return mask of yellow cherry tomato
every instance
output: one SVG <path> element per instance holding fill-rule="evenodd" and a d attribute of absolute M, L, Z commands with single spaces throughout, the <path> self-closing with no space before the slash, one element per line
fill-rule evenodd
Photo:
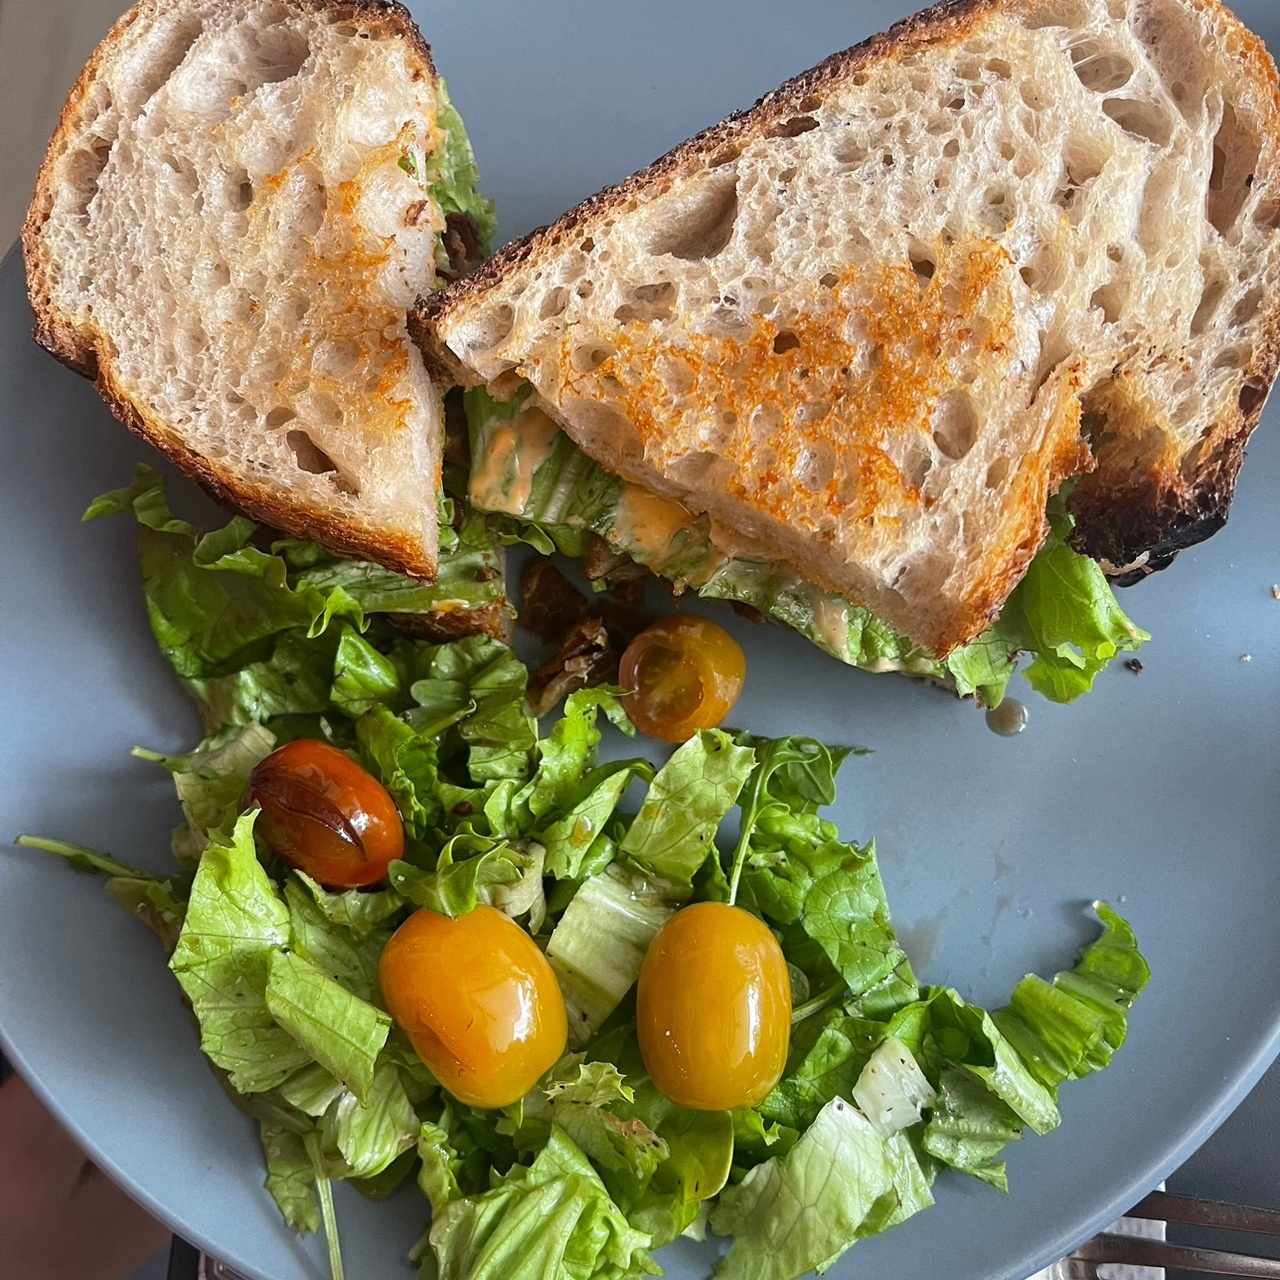
<path fill-rule="evenodd" d="M 279 856 L 326 886 L 344 888 L 367 886 L 385 880 L 388 864 L 401 856 L 404 846 L 403 824 L 395 802 L 383 785 L 344 752 L 324 742 L 306 739 L 293 741 L 270 754 L 255 767 L 250 777 L 249 800 L 262 808 L 258 829 Z"/>
<path fill-rule="evenodd" d="M 529 934 L 496 909 L 482 905 L 455 919 L 421 908 L 400 926 L 381 953 L 378 977 L 386 1007 L 442 1086 L 458 1100 L 477 1108 L 499 1108 L 522 1098 L 566 1050 L 567 1019 L 563 996 L 549 962 Z"/>
<path fill-rule="evenodd" d="M 697 1110 L 728 1110 L 749 1107 L 761 1101 L 781 1078 L 788 1054 L 792 1009 L 790 978 L 780 945 L 762 920 L 739 907 L 709 902 L 689 906 L 673 916 L 654 938 L 643 961 L 637 987 L 637 1033 L 645 1066 L 658 1089 L 679 1106 Z"/>
<path fill-rule="evenodd" d="M 718 726 L 734 707 L 745 681 L 746 659 L 739 644 L 721 627 L 698 616 L 672 616 L 657 621 L 634 639 L 622 655 L 619 676 L 621 686 L 628 691 L 622 700 L 632 721 L 641 732 L 666 741 L 682 742 L 701 730 Z"/>

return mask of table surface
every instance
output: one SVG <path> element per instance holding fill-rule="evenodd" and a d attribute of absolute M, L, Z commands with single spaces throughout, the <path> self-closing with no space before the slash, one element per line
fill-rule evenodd
<path fill-rule="evenodd" d="M 54 125 L 66 91 L 89 52 L 121 8 L 122 0 L 0 0 L 0 118 L 12 123 L 0 132 L 0 259 L 18 233 L 41 151 Z M 1278 1064 L 1203 1148 L 1170 1179 L 1170 1190 L 1240 1202 L 1276 1203 L 1280 1177 L 1280 1153 L 1274 1137 L 1280 1133 L 1280 1068 Z M 1239 1238 L 1170 1228 L 1171 1239 L 1224 1247 L 1251 1247 L 1263 1255 L 1280 1257 L 1280 1240 L 1251 1242 L 1244 1246 Z M 43 56 L 31 59 L 30 50 L 38 48 Z M 163 1273 L 152 1269 L 147 1277 Z"/>

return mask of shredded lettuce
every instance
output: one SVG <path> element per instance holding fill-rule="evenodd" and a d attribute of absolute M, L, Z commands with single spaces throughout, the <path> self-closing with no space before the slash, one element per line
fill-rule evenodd
<path fill-rule="evenodd" d="M 635 490 L 605 473 L 562 433 L 536 470 L 525 501 L 513 511 L 518 494 L 496 496 L 473 482 L 469 499 L 480 509 L 500 510 L 504 536 L 529 542 L 541 551 L 583 556 L 590 533 L 603 537 L 616 550 L 700 597 L 740 602 L 793 629 L 839 660 L 869 671 L 896 671 L 948 681 L 962 695 L 976 694 L 986 706 L 998 706 L 1024 652 L 1032 657 L 1025 674 L 1032 687 L 1054 702 L 1069 702 L 1090 690 L 1097 675 L 1121 652 L 1136 650 L 1150 638 L 1124 615 L 1100 566 L 1068 545 L 1073 523 L 1061 498 L 1050 504 L 1050 535 L 994 625 L 940 662 L 865 609 L 808 583 L 787 566 L 727 552 L 718 545 L 710 520 L 690 516 L 671 503 L 669 517 L 647 532 L 625 516 Z M 521 430 L 519 412 L 531 394 L 526 386 L 511 401 L 499 402 L 480 388 L 465 396 L 474 456 L 486 456 L 501 433 Z"/>

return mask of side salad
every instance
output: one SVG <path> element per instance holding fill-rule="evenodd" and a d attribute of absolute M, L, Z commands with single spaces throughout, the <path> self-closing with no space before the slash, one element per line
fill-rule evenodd
<path fill-rule="evenodd" d="M 1006 1006 L 988 1013 L 948 986 L 921 984 L 893 928 L 873 844 L 846 840 L 823 815 L 850 750 L 800 736 L 767 739 L 711 728 L 687 739 L 658 769 L 641 757 L 599 761 L 604 722 L 633 734 L 616 688 L 575 691 L 554 723 L 541 727 L 526 707 L 527 669 L 504 643 L 485 634 L 437 644 L 395 626 L 396 615 L 436 608 L 431 590 L 288 541 L 264 549 L 244 520 L 205 535 L 171 516 L 159 477 L 144 468 L 133 485 L 97 500 L 87 515 L 132 512 L 140 522 L 145 605 L 160 648 L 201 709 L 207 736 L 186 754 L 134 753 L 172 775 L 182 812 L 171 873 L 159 877 L 96 851 L 36 837 L 20 841 L 103 876 L 108 894 L 157 933 L 197 1021 L 203 1053 L 262 1135 L 266 1188 L 293 1230 L 325 1232 L 334 1280 L 344 1273 L 332 1184 L 343 1180 L 374 1201 L 416 1182 L 429 1223 L 412 1256 L 424 1280 L 503 1280 L 534 1274 L 605 1280 L 662 1274 L 653 1253 L 681 1235 L 729 1242 L 714 1274 L 725 1280 L 786 1280 L 832 1266 L 850 1247 L 930 1207 L 935 1176 L 949 1169 L 1007 1191 L 1004 1148 L 1027 1131 L 1044 1135 L 1059 1125 L 1058 1089 L 1107 1065 L 1126 1037 L 1128 1011 L 1150 976 L 1130 926 L 1105 903 L 1094 904 L 1102 931 L 1069 971 L 1020 981 Z M 424 922 L 462 948 L 474 929 L 520 951 L 564 1009 L 547 1061 L 515 1094 L 464 1088 L 431 1029 L 406 1016 L 397 971 Z M 663 951 L 691 906 L 708 916 L 735 920 L 777 953 L 791 1016 L 772 1046 L 778 1066 L 748 1105 L 724 1106 L 684 1093 L 652 1032 L 675 988 L 713 1045 L 729 1000 Z M 273 774 L 290 743 L 301 753 L 341 752 L 345 767 L 393 800 L 399 824 L 384 846 L 385 878 L 352 889 L 329 886 L 279 856 L 301 803 Z M 411 981 L 444 998 L 466 990 L 472 969 L 447 948 Z"/>

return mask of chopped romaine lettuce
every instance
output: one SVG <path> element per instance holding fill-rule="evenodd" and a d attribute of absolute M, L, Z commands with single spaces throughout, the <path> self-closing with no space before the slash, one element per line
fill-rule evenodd
<path fill-rule="evenodd" d="M 958 1068 L 948 1067 L 942 1073 L 938 1089 L 938 1098 L 923 1132 L 923 1146 L 931 1156 L 955 1169 L 981 1179 L 1002 1192 L 1008 1192 L 1006 1166 L 999 1158 L 1008 1142 L 1022 1137 L 1023 1123 L 1009 1106 L 971 1075 Z"/>
<path fill-rule="evenodd" d="M 716 1273 L 717 1280 L 792 1280 L 815 1268 L 826 1269 L 854 1244 L 877 1203 L 893 1189 L 894 1171 L 884 1139 L 851 1103 L 837 1097 L 825 1106 L 792 1149 L 753 1168 L 741 1183 L 724 1191 L 709 1220 L 713 1232 L 734 1237 L 732 1247 Z"/>
<path fill-rule="evenodd" d="M 84 518 L 131 512 L 139 523 L 139 549 L 148 619 L 160 648 L 204 711 L 208 731 L 283 716 L 317 715 L 340 706 L 330 701 L 332 685 L 348 666 L 334 672 L 339 636 L 329 624 L 340 619 L 362 632 L 375 617 L 449 615 L 457 630 L 455 614 L 506 607 L 499 554 L 482 514 L 468 514 L 456 536 L 450 524 L 454 505 L 446 499 L 441 506 L 446 521 L 437 582 L 428 585 L 364 562 L 335 559 L 313 544 L 284 540 L 267 553 L 254 544 L 259 527 L 239 516 L 220 529 L 204 534 L 171 513 L 160 474 L 141 465 L 132 484 L 94 500 Z"/>
<path fill-rule="evenodd" d="M 548 942 L 547 955 L 560 982 L 568 1011 L 571 1043 L 584 1044 L 605 1021 L 635 983 L 648 945 L 676 908 L 675 889 L 613 866 L 585 880 L 565 909 Z"/>
<path fill-rule="evenodd" d="M 936 1095 L 909 1048 L 898 1038 L 890 1036 L 882 1040 L 867 1062 L 852 1090 L 851 1097 L 862 1113 L 886 1137 L 919 1123 L 925 1110 L 933 1106 Z"/>
<path fill-rule="evenodd" d="M 253 834 L 255 813 L 239 819 L 228 839 L 213 838 L 202 855 L 191 889 L 184 923 L 169 965 L 190 1001 L 200 1026 L 201 1047 L 213 1063 L 227 1072 L 231 1086 L 243 1093 L 270 1091 L 313 1058 L 272 1015 L 266 996 L 272 958 L 288 945 L 290 935 L 289 912 L 258 860 Z"/>
<path fill-rule="evenodd" d="M 433 1221 L 429 1237 L 440 1280 L 543 1280 L 552 1276 L 573 1280 L 618 1280 L 660 1273 L 648 1257 L 649 1236 L 632 1228 L 614 1203 L 590 1161 L 561 1128 L 553 1127 L 546 1145 L 530 1166 L 516 1165 L 489 1190 L 475 1196 L 450 1195 L 446 1155 L 441 1161 L 439 1143 L 432 1150 L 433 1160 L 446 1165 L 432 1180 Z"/>

